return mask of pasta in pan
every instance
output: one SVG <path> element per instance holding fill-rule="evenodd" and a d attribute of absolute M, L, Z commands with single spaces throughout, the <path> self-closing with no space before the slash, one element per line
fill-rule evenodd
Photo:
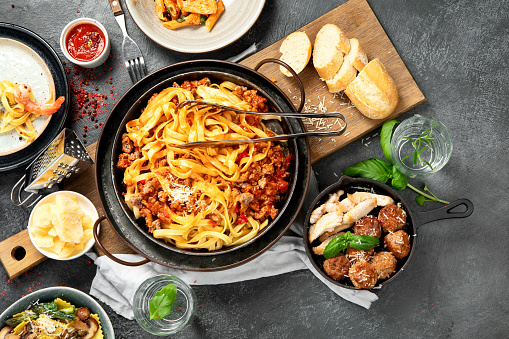
<path fill-rule="evenodd" d="M 155 0 L 157 17 L 161 20 L 163 25 L 170 29 L 176 29 L 181 27 L 204 24 L 209 31 L 212 29 L 220 15 L 225 9 L 224 5 L 222 0 L 217 1 L 215 0 Z"/>
<path fill-rule="evenodd" d="M 125 200 L 137 218 L 144 217 L 147 228 L 155 238 L 164 239 L 180 248 L 217 250 L 223 247 L 241 244 L 255 237 L 278 214 L 277 203 L 288 188 L 287 178 L 291 155 L 285 156 L 281 147 L 270 142 L 264 142 L 219 148 L 180 149 L 172 146 L 183 143 L 204 140 L 255 139 L 274 135 L 256 115 L 237 114 L 232 111 L 222 111 L 209 107 L 193 107 L 185 106 L 175 111 L 176 104 L 184 100 L 198 99 L 244 110 L 267 111 L 266 100 L 257 95 L 255 91 L 240 87 L 230 82 L 211 84 L 207 78 L 164 89 L 150 99 L 140 117 L 128 122 L 122 140 L 122 148 L 117 167 L 124 170 Z"/>

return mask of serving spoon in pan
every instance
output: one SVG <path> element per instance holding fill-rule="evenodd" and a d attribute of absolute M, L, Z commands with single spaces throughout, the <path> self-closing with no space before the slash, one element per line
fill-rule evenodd
<path fill-rule="evenodd" d="M 212 140 L 214 141 L 199 141 L 173 145 L 171 146 L 173 147 L 185 149 L 193 148 L 216 147 L 223 147 L 235 145 L 248 144 L 270 141 L 276 141 L 293 139 L 305 137 L 326 137 L 342 135 L 346 130 L 347 126 L 347 121 L 343 114 L 338 112 L 324 113 L 303 113 L 271 112 L 260 112 L 246 111 L 226 106 L 221 105 L 198 100 L 184 100 L 175 107 L 175 110 L 190 104 L 190 108 L 198 106 L 204 107 L 207 106 L 216 108 L 222 111 L 228 110 L 236 112 L 240 114 L 250 114 L 262 116 L 284 117 L 291 118 L 308 118 L 312 119 L 319 118 L 334 118 L 341 119 L 344 124 L 340 130 L 324 132 L 308 132 L 289 134 L 278 135 L 270 137 L 254 139 Z"/>

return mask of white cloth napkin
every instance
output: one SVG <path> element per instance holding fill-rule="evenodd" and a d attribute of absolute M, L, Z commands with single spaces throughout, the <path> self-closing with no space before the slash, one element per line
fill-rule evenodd
<path fill-rule="evenodd" d="M 87 254 L 94 260 L 97 267 L 97 272 L 91 287 L 90 294 L 107 304 L 119 314 L 128 319 L 134 319 L 132 308 L 133 297 L 136 290 L 141 283 L 150 277 L 159 274 L 172 274 L 192 285 L 206 285 L 225 284 L 273 276 L 297 270 L 308 269 L 334 292 L 346 300 L 369 309 L 372 302 L 378 299 L 375 294 L 366 290 L 350 290 L 333 285 L 320 274 L 314 267 L 307 256 L 302 238 L 298 236 L 289 236 L 285 235 L 269 249 L 254 259 L 242 265 L 226 270 L 207 272 L 187 271 L 169 268 L 152 262 L 136 267 L 130 267 L 119 264 L 104 256 L 99 257 L 94 253 Z M 312 201 L 318 195 L 318 190 L 315 178 L 312 174 L 309 189 L 302 209 L 291 228 L 297 234 L 302 235 L 304 217 Z M 143 259 L 140 255 L 128 254 L 117 254 L 120 259 L 131 262 L 139 261 Z"/>

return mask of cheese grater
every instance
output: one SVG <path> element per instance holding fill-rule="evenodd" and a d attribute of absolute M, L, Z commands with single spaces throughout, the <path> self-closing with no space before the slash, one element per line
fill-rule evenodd
<path fill-rule="evenodd" d="M 78 138 L 75 132 L 70 129 L 65 128 L 49 145 L 45 150 L 41 152 L 31 164 L 25 169 L 25 174 L 14 186 L 11 192 L 11 200 L 16 206 L 30 207 L 45 195 L 59 190 L 63 180 L 68 178 L 82 171 L 87 167 L 94 163 L 83 144 Z M 21 201 L 21 193 L 22 189 L 31 194 L 25 199 Z M 34 202 L 33 199 L 34 195 L 39 195 Z"/>

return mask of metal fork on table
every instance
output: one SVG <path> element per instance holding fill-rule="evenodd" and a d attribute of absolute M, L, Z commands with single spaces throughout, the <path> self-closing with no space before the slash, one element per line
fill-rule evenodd
<path fill-rule="evenodd" d="M 143 56 L 136 42 L 129 37 L 126 28 L 124 13 L 120 5 L 120 0 L 109 0 L 110 5 L 116 20 L 122 31 L 124 36 L 122 46 L 123 57 L 125 66 L 130 76 L 131 80 L 135 83 L 142 79 L 147 73 Z"/>
<path fill-rule="evenodd" d="M 189 106 L 189 108 L 197 107 L 198 106 L 202 108 L 207 107 L 215 108 L 218 112 L 225 111 L 233 111 L 242 114 L 251 114 L 263 116 L 281 117 L 304 118 L 312 119 L 313 118 L 335 118 L 342 121 L 341 129 L 336 131 L 318 132 L 306 132 L 289 134 L 285 134 L 262 138 L 254 139 L 215 140 L 213 141 L 197 141 L 174 145 L 172 147 L 185 149 L 194 148 L 217 147 L 224 147 L 245 144 L 257 143 L 264 141 L 274 141 L 294 139 L 304 137 L 326 137 L 342 135 L 346 130 L 347 124 L 346 118 L 340 112 L 322 113 L 315 113 L 311 114 L 307 113 L 267 112 L 262 112 L 244 111 L 239 109 L 198 100 L 186 100 L 179 103 L 175 108 L 175 111 L 185 106 Z"/>

